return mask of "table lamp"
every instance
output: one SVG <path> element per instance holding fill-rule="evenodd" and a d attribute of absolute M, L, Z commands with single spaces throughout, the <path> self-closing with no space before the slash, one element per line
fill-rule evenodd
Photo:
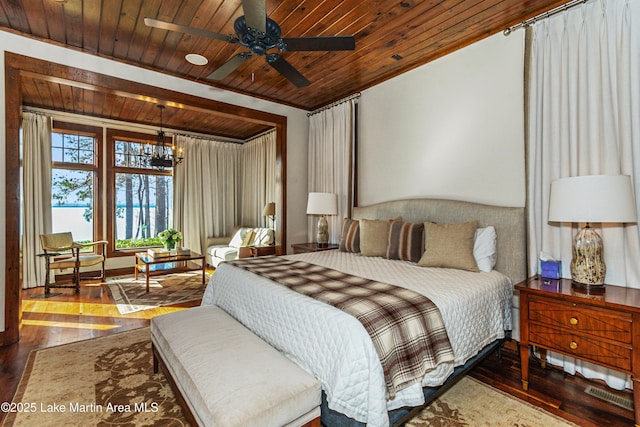
<path fill-rule="evenodd" d="M 266 217 L 271 219 L 273 228 L 275 231 L 275 202 L 269 202 L 264 206 L 263 210 L 262 215 Z M 275 239 L 271 239 L 271 245 L 275 245 Z"/>
<path fill-rule="evenodd" d="M 269 218 L 274 222 L 275 222 L 275 202 L 269 202 L 264 206 L 263 210 L 262 215 Z"/>
<path fill-rule="evenodd" d="M 590 223 L 623 223 L 636 222 L 636 208 L 629 175 L 592 175 L 558 179 L 551 183 L 548 222 L 563 222 L 586 223 L 585 227 L 579 230 L 574 239 L 572 252 L 571 271 L 573 286 L 590 291 L 604 291 L 604 283 L 606 268 L 603 256 L 603 242 L 598 233 L 590 227 Z"/>
<path fill-rule="evenodd" d="M 325 217 L 327 215 L 337 215 L 337 195 L 333 193 L 310 192 L 308 196 L 307 213 L 309 215 L 321 215 L 317 227 L 317 241 L 318 247 L 324 247 L 328 246 L 329 237 L 327 221 Z"/>

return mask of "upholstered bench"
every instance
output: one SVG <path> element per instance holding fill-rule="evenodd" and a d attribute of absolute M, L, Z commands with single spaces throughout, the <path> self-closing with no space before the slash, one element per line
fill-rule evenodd
<path fill-rule="evenodd" d="M 151 321 L 151 333 L 154 356 L 154 371 L 163 370 L 177 395 L 188 420 L 195 425 L 216 427 L 247 426 L 267 427 L 296 426 L 320 427 L 321 388 L 318 381 L 238 322 L 221 309 L 215 306 L 193 308 L 155 317 Z"/>

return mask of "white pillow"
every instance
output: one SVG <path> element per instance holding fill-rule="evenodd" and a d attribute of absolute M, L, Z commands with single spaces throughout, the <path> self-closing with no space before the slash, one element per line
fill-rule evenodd
<path fill-rule="evenodd" d="M 237 248 L 241 247 L 244 239 L 247 233 L 247 232 L 251 230 L 250 228 L 242 227 L 236 231 L 229 243 L 228 246 Z"/>
<path fill-rule="evenodd" d="M 492 225 L 484 228 L 477 228 L 475 235 L 475 239 L 473 251 L 473 255 L 476 261 L 479 270 L 483 272 L 491 272 L 495 266 L 497 257 L 497 252 L 496 245 L 497 237 L 495 229 Z"/>

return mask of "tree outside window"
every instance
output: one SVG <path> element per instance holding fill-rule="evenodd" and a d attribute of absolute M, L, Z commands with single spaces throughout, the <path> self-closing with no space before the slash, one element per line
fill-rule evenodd
<path fill-rule="evenodd" d="M 114 251 L 156 246 L 162 246 L 157 234 L 171 226 L 171 220 L 173 188 L 171 170 L 157 170 L 148 165 L 147 159 L 155 144 L 154 135 L 142 135 L 119 131 L 109 132 L 109 142 L 113 147 L 113 157 L 109 187 L 114 189 L 113 196 L 109 198 L 111 215 L 114 219 L 111 234 L 115 243 Z"/>

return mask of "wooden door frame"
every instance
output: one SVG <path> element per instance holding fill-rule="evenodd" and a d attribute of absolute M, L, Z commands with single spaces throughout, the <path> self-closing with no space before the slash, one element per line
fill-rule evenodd
<path fill-rule="evenodd" d="M 5 52 L 5 166 L 6 190 L 5 291 L 5 330 L 0 332 L 0 346 L 12 344 L 19 340 L 22 316 L 21 303 L 20 263 L 20 162 L 19 149 L 22 97 L 21 88 L 21 77 L 36 75 L 40 78 L 53 81 L 62 81 L 71 85 L 109 93 L 117 93 L 122 96 L 144 97 L 153 102 L 173 101 L 189 108 L 198 109 L 269 125 L 276 129 L 276 169 L 278 190 L 276 220 L 276 241 L 282 248 L 286 247 L 286 149 L 287 117 L 222 102 L 199 97 L 89 71 L 13 53 Z"/>

